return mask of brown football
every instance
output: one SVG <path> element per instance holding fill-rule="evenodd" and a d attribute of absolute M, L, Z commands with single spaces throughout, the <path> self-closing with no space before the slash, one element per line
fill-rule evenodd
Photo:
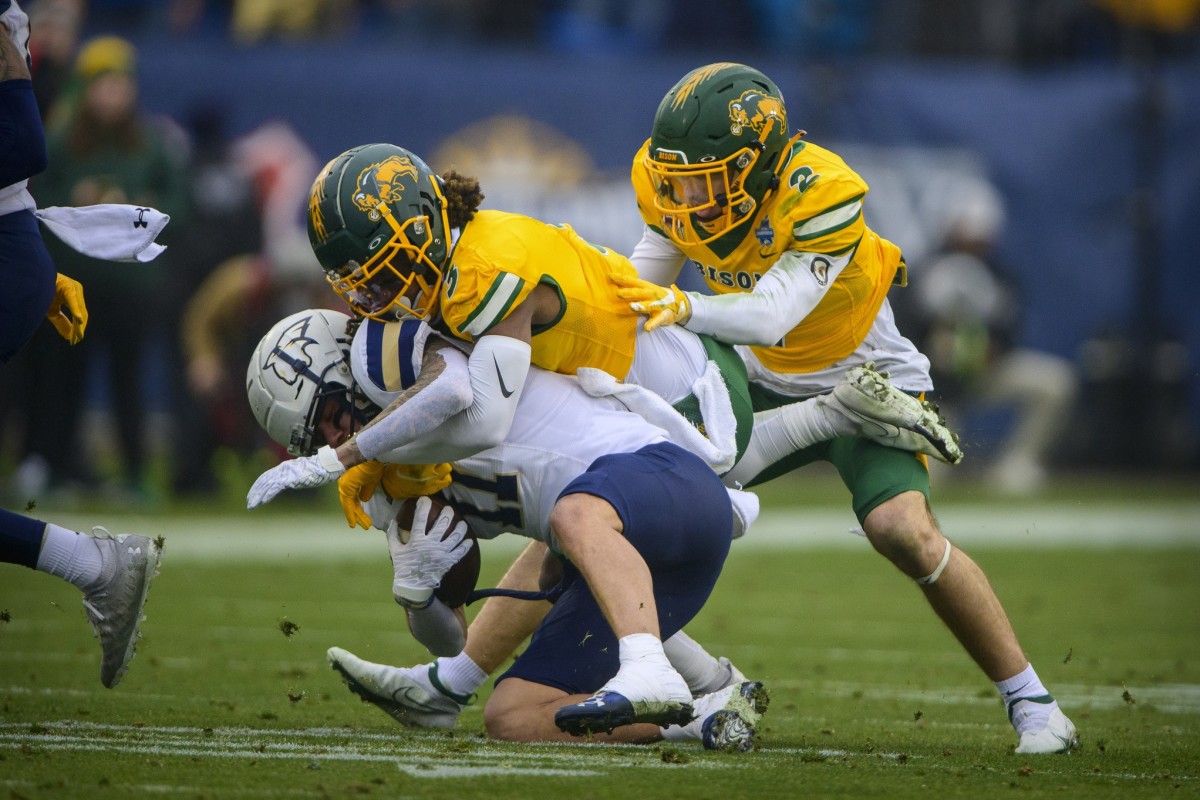
<path fill-rule="evenodd" d="M 464 605 L 477 584 L 481 566 L 480 549 L 475 536 L 468 523 L 466 538 L 475 543 L 464 557 L 443 576 L 440 585 L 434 592 L 435 596 L 450 608 L 458 608 Z M 397 521 L 401 531 L 410 531 L 415 511 L 416 498 L 409 498 L 404 500 L 397 514 Z M 430 518 L 434 520 L 448 503 L 437 494 L 429 497 L 432 503 Z M 452 531 L 460 522 L 466 521 L 455 509 L 453 520 L 446 532 Z M 407 534 L 402 534 L 402 539 L 407 541 Z"/>

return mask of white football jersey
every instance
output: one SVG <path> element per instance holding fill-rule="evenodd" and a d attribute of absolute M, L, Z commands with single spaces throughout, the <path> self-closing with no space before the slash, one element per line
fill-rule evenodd
<path fill-rule="evenodd" d="M 447 492 L 479 538 L 491 539 L 506 531 L 536 539 L 555 547 L 550 535 L 549 514 L 563 489 L 602 455 L 634 452 L 647 445 L 669 439 L 666 431 L 632 412 L 616 399 L 589 397 L 575 378 L 531 367 L 509 433 L 504 443 L 453 463 L 454 480 Z M 399 323 L 363 322 L 352 346 L 352 366 L 356 379 L 375 402 L 386 406 L 419 372 L 421 353 L 430 329 L 422 322 L 407 320 Z M 380 376 L 404 376 L 390 387 L 380 386 Z M 373 504 L 386 518 L 387 505 Z"/>

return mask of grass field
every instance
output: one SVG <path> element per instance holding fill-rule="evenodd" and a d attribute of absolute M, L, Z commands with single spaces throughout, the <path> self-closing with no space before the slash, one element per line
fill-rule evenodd
<path fill-rule="evenodd" d="M 994 690 L 931 613 L 916 588 L 848 530 L 854 520 L 838 507 L 785 508 L 786 487 L 769 498 L 762 524 L 736 544 L 716 594 L 688 632 L 768 685 L 773 697 L 756 752 L 734 756 L 685 747 L 501 746 L 482 737 L 481 702 L 466 711 L 454 733 L 409 731 L 349 694 L 325 662 L 324 651 L 334 643 L 373 660 L 407 664 L 424 660 L 390 598 L 390 571 L 382 539 L 345 530 L 332 507 L 297 506 L 257 513 L 178 513 L 150 518 L 104 517 L 114 529 L 165 535 L 164 568 L 151 593 L 144 638 L 129 674 L 116 690 L 104 690 L 97 681 L 99 654 L 74 589 L 47 576 L 14 567 L 0 567 L 0 692 L 0 798 L 230 797 L 546 798 L 1041 797 L 1126 798 L 1200 796 L 1200 500 L 1187 492 L 1136 504 L 1118 503 L 1099 491 L 1026 506 L 958 498 L 939 513 L 944 527 L 987 571 L 1040 675 L 1081 730 L 1083 748 L 1069 756 L 1027 758 L 1012 753 L 1015 738 Z M 495 542 L 485 553 L 483 582 L 494 581 L 519 544 Z M 55 520 L 87 526 L 96 516 Z M 290 637 L 280 629 L 284 619 L 299 627 Z"/>

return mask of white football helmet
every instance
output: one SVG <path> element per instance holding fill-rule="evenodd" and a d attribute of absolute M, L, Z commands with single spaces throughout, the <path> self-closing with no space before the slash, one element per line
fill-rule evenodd
<path fill-rule="evenodd" d="M 247 395 L 254 416 L 270 437 L 294 456 L 311 455 L 316 449 L 314 442 L 315 428 L 324 398 L 333 396 L 350 412 L 356 426 L 361 425 L 377 411 L 356 388 L 349 362 L 352 337 L 347 331 L 348 315 L 331 310 L 311 309 L 292 314 L 275 324 L 257 345 L 247 370 Z"/>

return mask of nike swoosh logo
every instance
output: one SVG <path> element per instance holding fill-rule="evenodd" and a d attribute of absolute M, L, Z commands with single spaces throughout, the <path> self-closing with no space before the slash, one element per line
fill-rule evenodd
<path fill-rule="evenodd" d="M 859 414 L 856 414 L 863 435 L 879 438 L 897 439 L 900 435 L 900 428 L 894 425 L 865 417 Z"/>
<path fill-rule="evenodd" d="M 406 686 L 397 689 L 392 694 L 393 701 L 407 708 L 420 711 L 435 712 L 442 710 L 431 705 L 432 698 L 428 693 L 418 687 Z"/>
<path fill-rule="evenodd" d="M 508 389 L 504 381 L 502 374 L 495 356 L 493 356 L 494 364 L 499 382 L 501 394 L 504 398 L 508 398 L 513 394 L 513 390 Z"/>

